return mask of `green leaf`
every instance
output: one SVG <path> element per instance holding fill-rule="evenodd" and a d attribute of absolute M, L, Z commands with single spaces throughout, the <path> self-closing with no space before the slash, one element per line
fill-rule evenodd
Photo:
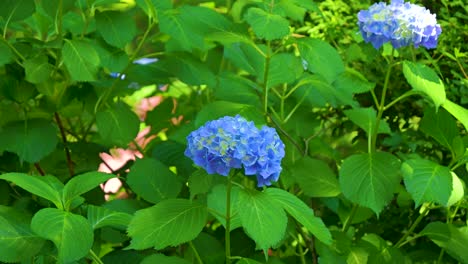
<path fill-rule="evenodd" d="M 140 264 L 152 264 L 156 263 L 173 264 L 191 264 L 187 260 L 180 258 L 176 256 L 166 256 L 162 254 L 154 254 L 147 257 L 140 262 Z"/>
<path fill-rule="evenodd" d="M 403 175 L 403 177 L 406 188 L 413 198 L 417 207 L 425 202 L 435 202 L 442 205 L 446 205 L 452 192 L 452 176 L 449 168 L 440 165 L 429 160 L 419 159 L 412 159 L 404 162 L 401 168 Z"/>
<path fill-rule="evenodd" d="M 218 75 L 218 80 L 217 84 L 214 88 L 214 95 L 218 100 L 223 101 L 227 101 L 237 103 L 241 103 L 250 105 L 260 107 L 259 97 L 257 91 L 258 84 L 246 78 L 230 73 L 225 73 L 219 77 Z"/>
<path fill-rule="evenodd" d="M 464 183 L 455 173 L 451 171 L 452 181 L 452 190 L 451 194 L 447 203 L 447 207 L 449 207 L 455 204 L 461 200 L 462 199 L 463 199 L 465 192 L 464 194 L 465 185 Z"/>
<path fill-rule="evenodd" d="M 315 216 L 313 209 L 308 207 L 304 202 L 294 195 L 288 192 L 281 189 L 275 188 L 267 188 L 264 193 L 271 198 L 277 203 L 308 230 L 319 240 L 324 244 L 331 245 L 332 241 L 332 237 L 330 232 L 323 222 L 320 218 Z"/>
<path fill-rule="evenodd" d="M 23 20 L 27 18 L 33 14 L 35 10 L 35 5 L 34 1 L 28 0 L 2 0 L 2 7 L 0 10 L 0 17 L 2 17 L 4 21 L 8 21 L 12 22 L 15 21 Z"/>
<path fill-rule="evenodd" d="M 176 57 L 172 59 L 168 65 L 170 71 L 178 78 L 183 82 L 190 85 L 207 85 L 210 87 L 216 86 L 216 78 L 214 74 L 207 65 L 206 63 L 203 63 L 192 57 L 186 56 L 184 57 Z"/>
<path fill-rule="evenodd" d="M 350 120 L 361 128 L 369 135 L 373 134 L 375 129 L 376 123 L 377 114 L 374 108 L 356 108 L 343 111 Z M 385 120 L 380 120 L 378 134 L 392 134 L 389 126 Z"/>
<path fill-rule="evenodd" d="M 191 174 L 188 180 L 188 185 L 190 192 L 190 198 L 192 201 L 194 197 L 200 194 L 205 194 L 209 192 L 213 186 L 216 178 L 220 178 L 215 175 L 211 175 L 207 173 L 204 169 L 199 169 L 197 170 Z"/>
<path fill-rule="evenodd" d="M 13 61 L 14 57 L 14 56 L 9 46 L 3 42 L 0 42 L 0 66 L 2 66 Z"/>
<path fill-rule="evenodd" d="M 280 84 L 287 83 L 291 83 L 300 77 L 303 71 L 302 64 L 300 58 L 288 53 L 278 53 L 273 55 L 270 61 L 270 64 L 268 76 L 268 87 L 273 87 Z"/>
<path fill-rule="evenodd" d="M 212 215 L 226 228 L 226 197 L 227 199 L 226 187 L 223 183 L 215 186 L 209 194 L 207 198 L 207 206 L 215 212 L 217 212 Z M 230 229 L 231 231 L 241 226 L 241 220 L 239 216 L 239 206 L 238 201 L 240 187 L 233 186 L 231 192 L 231 201 L 230 214 L 231 218 Z M 217 177 L 212 175 L 211 175 L 213 177 Z"/>
<path fill-rule="evenodd" d="M 453 151 L 453 142 L 455 137 L 459 136 L 459 131 L 455 120 L 448 112 L 443 109 L 441 109 L 436 112 L 432 109 L 427 109 L 424 114 L 424 116 L 420 124 L 420 130 L 434 138 L 438 142 L 442 145 L 449 149 Z"/>
<path fill-rule="evenodd" d="M 109 209 L 102 207 L 92 205 L 88 205 L 87 218 L 91 225 L 93 229 L 96 229 L 107 226 L 116 228 L 125 231 L 127 228 L 132 218 L 131 214 L 121 212 L 113 211 Z"/>
<path fill-rule="evenodd" d="M 129 248 L 139 250 L 153 247 L 158 250 L 170 246 L 176 246 L 194 239 L 201 231 L 206 224 L 207 216 L 207 211 L 205 206 L 188 200 L 180 199 L 171 199 L 163 201 L 152 207 L 137 211 L 128 228 L 128 234 L 132 239 Z"/>
<path fill-rule="evenodd" d="M 251 259 L 247 258 L 242 258 L 237 262 L 235 263 L 238 264 L 261 264 L 261 262 Z"/>
<path fill-rule="evenodd" d="M 117 72 L 115 73 L 122 72 L 129 64 L 129 57 L 125 52 L 120 49 L 115 48 L 111 48 L 108 46 L 104 47 L 101 42 L 96 42 L 95 49 L 99 56 L 101 65 L 104 69 L 105 68 L 111 72 Z M 137 66 L 136 64 L 131 66 Z M 143 66 L 142 64 L 138 66 Z"/>
<path fill-rule="evenodd" d="M 341 193 L 339 186 L 338 180 L 335 174 L 329 167 L 326 163 L 322 161 L 317 159 L 313 159 L 309 157 L 304 157 L 298 161 L 290 168 L 292 175 L 306 195 L 312 197 L 335 197 Z"/>
<path fill-rule="evenodd" d="M 468 130 L 468 111 L 467 109 L 452 102 L 448 100 L 444 100 L 446 101 L 442 104 L 443 109 L 444 108 L 458 120 L 463 124 L 466 130 Z"/>
<path fill-rule="evenodd" d="M 49 79 L 51 74 L 54 69 L 54 67 L 50 64 L 48 62 L 47 56 L 43 55 L 39 55 L 27 60 L 23 63 L 23 65 L 25 69 L 26 76 L 26 80 L 32 83 L 38 84 L 43 82 Z"/>
<path fill-rule="evenodd" d="M 399 169 L 400 167 L 400 161 L 394 156 L 389 153 L 383 152 L 378 152 L 370 154 L 357 154 L 350 156 L 343 161 L 339 174 L 340 174 L 339 182 L 344 196 L 353 202 L 359 205 L 370 208 L 378 215 L 387 203 L 393 198 L 393 193 L 396 189 L 400 181 Z"/>
<path fill-rule="evenodd" d="M 444 85 L 442 81 L 432 69 L 423 64 L 404 61 L 403 64 L 403 72 L 406 79 L 415 91 L 421 92 L 429 97 L 434 103 L 437 109 L 444 103 L 446 99 L 446 95 Z"/>
<path fill-rule="evenodd" d="M 160 161 L 168 167 L 175 166 L 178 173 L 176 174 L 180 176 L 185 179 L 192 174 L 195 169 L 193 166 L 193 161 L 184 154 L 186 147 L 185 140 L 183 144 L 172 140 L 167 140 L 154 145 L 152 153 L 152 157 Z M 162 106 L 159 104 L 156 109 Z"/>
<path fill-rule="evenodd" d="M 379 236 L 373 233 L 363 235 L 362 240 L 358 241 L 358 246 L 367 252 L 368 252 L 368 259 L 367 263 L 379 263 L 385 264 L 404 263 L 408 263 L 406 258 L 398 248 L 392 247 L 389 243 Z"/>
<path fill-rule="evenodd" d="M 282 207 L 271 197 L 265 193 L 254 190 L 241 189 L 239 193 L 238 203 L 241 207 L 239 214 L 243 228 L 248 235 L 250 237 L 256 242 L 257 248 L 261 249 L 265 252 L 270 248 L 278 245 L 283 238 L 285 234 L 287 223 L 287 217 Z"/>
<path fill-rule="evenodd" d="M 62 50 L 62 54 L 64 63 L 73 81 L 92 81 L 96 80 L 96 76 L 100 62 L 99 55 L 91 44 L 83 40 L 65 40 Z"/>
<path fill-rule="evenodd" d="M 224 101 L 215 101 L 204 106 L 199 112 L 195 120 L 195 126 L 200 127 L 208 121 L 214 120 L 224 116 L 234 116 L 238 114 L 242 116 L 246 119 L 252 121 L 257 125 L 264 124 L 264 119 L 262 114 L 254 107 L 250 105 L 233 103 Z"/>
<path fill-rule="evenodd" d="M 259 8 L 252 7 L 248 9 L 247 13 L 244 18 L 252 28 L 257 37 L 262 39 L 269 40 L 281 39 L 289 34 L 289 24 L 288 20 L 284 18 L 279 15 L 268 13 L 263 10 Z"/>
<path fill-rule="evenodd" d="M 427 225 L 420 233 L 420 235 L 424 235 L 428 237 L 436 244 L 443 249 L 449 254 L 456 259 L 462 263 L 468 263 L 468 251 L 466 250 L 466 246 L 468 243 L 468 227 L 466 226 L 458 228 L 451 224 L 438 222 L 432 222 Z"/>
<path fill-rule="evenodd" d="M 337 79 L 340 74 L 345 71 L 344 64 L 338 52 L 331 45 L 324 41 L 319 39 L 307 38 L 302 39 L 298 40 L 298 46 L 301 56 L 306 62 L 306 69 L 311 72 L 318 74 L 325 78 L 330 84 Z"/>
<path fill-rule="evenodd" d="M 338 106 L 337 94 L 333 87 L 328 82 L 325 78 L 319 75 L 304 74 L 303 76 L 296 85 L 299 87 L 292 95 L 300 101 L 304 100 L 307 103 L 313 107 L 325 107 L 329 105 L 334 106 Z"/>
<path fill-rule="evenodd" d="M 349 94 L 355 94 L 365 93 L 370 91 L 375 88 L 375 83 L 369 82 L 363 75 L 356 71 L 351 69 L 346 69 L 343 73 L 339 74 L 335 81 L 333 82 L 333 86 L 339 91 Z"/>
<path fill-rule="evenodd" d="M 35 235 L 30 229 L 31 216 L 25 213 L 18 211 L 13 208 L 0 205 L 0 261 L 9 263 L 12 262 L 19 262 L 26 261 L 36 255 L 41 249 L 45 241 L 41 238 Z"/>
<path fill-rule="evenodd" d="M 237 67 L 244 70 L 253 75 L 258 77 L 263 78 L 264 70 L 265 58 L 263 54 L 267 48 L 264 46 L 256 46 L 248 45 L 244 43 L 233 43 L 233 44 L 226 46 L 224 50 L 224 56 L 228 59 Z M 258 49 L 254 48 L 257 47 Z"/>
<path fill-rule="evenodd" d="M 96 124 L 99 132 L 103 141 L 120 147 L 126 147 L 128 143 L 135 139 L 139 131 L 140 121 L 138 117 L 126 104 L 122 103 L 116 103 L 113 107 L 103 111 L 96 113 Z"/>
<path fill-rule="evenodd" d="M 192 259 L 196 258 L 195 254 L 198 253 L 200 257 L 204 264 L 215 264 L 224 263 L 225 257 L 225 249 L 223 244 L 213 235 L 212 235 L 203 232 L 198 235 L 196 239 L 192 241 L 192 243 L 197 252 L 190 250 L 184 255 L 186 259 Z"/>
<path fill-rule="evenodd" d="M 115 177 L 116 175 L 99 172 L 90 172 L 75 176 L 65 185 L 63 191 L 63 200 L 66 211 L 70 206 L 73 200 L 82 194 L 88 192 L 111 178 Z"/>
<path fill-rule="evenodd" d="M 31 223 L 31 228 L 35 233 L 44 238 L 52 241 L 56 245 L 58 252 L 58 263 L 67 263 L 81 259 L 87 255 L 93 244 L 94 237 L 91 225 L 89 223 L 84 217 L 72 213 L 50 208 L 45 208 L 37 212 L 34 216 Z"/>
<path fill-rule="evenodd" d="M 131 16 L 125 12 L 111 11 L 106 12 L 97 12 L 95 17 L 96 19 L 96 28 L 98 32 L 108 44 L 123 49 L 128 44 L 130 44 L 136 35 L 136 28 L 135 19 Z"/>
<path fill-rule="evenodd" d="M 32 163 L 37 162 L 45 157 L 53 151 L 58 143 L 57 132 L 58 132 L 54 124 L 47 120 L 43 119 L 31 119 L 24 121 L 10 123 L 3 127 L 3 130 L 0 130 L 0 150 L 4 150 L 12 152 L 19 156 L 20 160 Z"/>
<path fill-rule="evenodd" d="M 7 173 L 0 176 L 0 179 L 10 181 L 14 183 L 14 184 L 31 193 L 46 199 L 54 203 L 57 208 L 63 208 L 61 197 L 61 193 L 50 178 L 54 176 L 38 176 L 30 175 L 22 173 Z"/>
<path fill-rule="evenodd" d="M 353 247 L 350 251 L 347 258 L 347 264 L 358 264 L 367 263 L 369 254 L 365 249 L 357 247 Z"/>
<path fill-rule="evenodd" d="M 145 158 L 136 160 L 127 177 L 127 183 L 137 195 L 141 196 L 144 199 L 152 203 L 157 203 L 165 199 L 177 197 L 182 188 L 182 184 L 178 177 L 166 166 L 158 160 L 151 158 Z"/>

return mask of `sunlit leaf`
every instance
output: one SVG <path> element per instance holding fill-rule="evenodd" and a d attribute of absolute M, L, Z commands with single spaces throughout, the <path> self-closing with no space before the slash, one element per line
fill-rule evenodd
<path fill-rule="evenodd" d="M 88 205 L 87 218 L 91 225 L 93 229 L 96 229 L 107 226 L 116 228 L 122 230 L 126 230 L 133 216 L 127 213 L 113 211 L 109 209 L 102 207 L 92 205 Z"/>
<path fill-rule="evenodd" d="M 62 50 L 62 54 L 64 63 L 73 81 L 92 81 L 96 80 L 96 76 L 100 62 L 99 55 L 91 44 L 83 40 L 65 40 Z"/>
<path fill-rule="evenodd" d="M 428 237 L 436 244 L 443 249 L 453 257 L 462 263 L 467 263 L 468 257 L 468 251 L 466 250 L 466 246 L 468 243 L 468 227 L 465 226 L 458 228 L 451 224 L 439 222 L 431 222 L 419 233 Z"/>
<path fill-rule="evenodd" d="M 97 30 L 108 44 L 112 45 L 119 48 L 123 49 L 126 45 L 131 43 L 136 34 L 136 27 L 134 18 L 125 13 L 116 11 L 109 11 L 107 12 L 98 12 L 95 17 Z"/>
<path fill-rule="evenodd" d="M 268 13 L 263 10 L 259 8 L 252 7 L 248 9 L 245 19 L 250 25 L 257 36 L 262 39 L 269 40 L 279 39 L 284 37 L 289 34 L 289 24 L 288 20 L 284 18 L 279 15 Z"/>

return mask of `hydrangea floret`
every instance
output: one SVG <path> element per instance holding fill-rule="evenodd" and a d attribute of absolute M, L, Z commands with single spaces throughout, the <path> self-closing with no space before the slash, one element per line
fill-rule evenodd
<path fill-rule="evenodd" d="M 209 122 L 189 134 L 187 138 L 188 144 L 184 154 L 193 160 L 195 164 L 203 168 L 210 174 L 219 174 L 227 177 L 232 169 L 240 169 L 244 168 L 244 175 L 256 175 L 257 179 L 257 187 L 268 186 L 273 182 L 278 180 L 282 168 L 281 161 L 285 154 L 284 145 L 274 128 L 264 126 L 259 130 L 252 121 L 248 121 L 239 115 L 234 116 L 236 117 L 227 116 Z"/>
<path fill-rule="evenodd" d="M 436 15 L 431 13 L 424 7 L 412 4 L 403 0 L 392 0 L 389 5 L 383 2 L 375 3 L 366 10 L 361 10 L 358 14 L 358 22 L 359 28 L 363 37 L 366 42 L 370 42 L 377 50 L 385 43 L 390 42 L 395 49 L 413 44 L 416 48 L 422 46 L 429 49 L 437 46 L 438 37 L 441 32 L 441 28 L 436 19 Z"/>

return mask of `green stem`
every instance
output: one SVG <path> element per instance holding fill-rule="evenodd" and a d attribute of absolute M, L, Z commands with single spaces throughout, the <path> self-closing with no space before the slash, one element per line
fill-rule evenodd
<path fill-rule="evenodd" d="M 95 253 L 91 248 L 89 252 L 89 253 L 91 257 L 96 263 L 100 264 L 104 264 L 101 260 Z"/>
<path fill-rule="evenodd" d="M 397 98 L 395 99 L 384 107 L 384 111 L 388 109 L 395 104 L 400 101 L 408 97 L 413 95 L 418 94 L 418 92 L 411 90 L 410 90 L 401 95 Z"/>
<path fill-rule="evenodd" d="M 298 246 L 299 252 L 301 263 L 302 264 L 306 264 L 305 254 L 301 244 L 298 240 Z"/>
<path fill-rule="evenodd" d="M 444 249 L 441 249 L 437 263 L 438 264 L 442 263 L 442 261 L 445 251 Z"/>
<path fill-rule="evenodd" d="M 230 264 L 231 262 L 230 240 L 231 217 L 230 212 L 231 214 L 231 196 L 232 182 L 232 178 L 235 173 L 235 170 L 228 175 L 226 190 L 226 218 L 225 239 L 225 248 L 226 260 L 226 264 Z"/>
<path fill-rule="evenodd" d="M 263 101 L 264 113 L 266 114 L 268 111 L 268 78 L 270 63 L 271 56 L 270 53 L 270 49 L 271 43 L 269 40 L 267 43 L 267 49 L 266 53 L 264 70 L 263 83 Z"/>
<path fill-rule="evenodd" d="M 356 204 L 354 204 L 350 213 L 347 219 L 346 219 L 342 229 L 342 230 L 345 234 L 351 225 L 352 221 L 356 213 L 359 206 Z"/>
<path fill-rule="evenodd" d="M 396 248 L 398 248 L 402 246 L 403 244 L 407 244 L 405 242 L 408 236 L 413 233 L 414 230 L 424 217 L 428 211 L 430 206 L 431 205 L 427 205 L 423 210 L 415 221 L 411 226 L 409 230 L 404 235 L 395 245 Z"/>
<path fill-rule="evenodd" d="M 200 264 L 203 264 L 203 262 L 198 252 L 192 242 L 191 240 L 189 243 L 189 245 L 193 251 L 194 254 L 196 259 L 198 260 L 196 261 Z"/>

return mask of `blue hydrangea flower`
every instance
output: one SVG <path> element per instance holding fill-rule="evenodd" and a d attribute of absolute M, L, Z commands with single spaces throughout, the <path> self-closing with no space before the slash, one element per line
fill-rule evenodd
<path fill-rule="evenodd" d="M 244 168 L 245 175 L 256 175 L 258 186 L 270 186 L 272 181 L 277 181 L 282 170 L 281 161 L 284 156 L 284 146 L 275 129 L 265 126 L 259 129 L 251 122 L 238 115 L 234 117 L 227 116 L 219 119 L 207 122 L 205 125 L 190 133 L 187 138 L 188 144 L 184 154 L 193 160 L 195 164 L 203 168 L 210 174 L 216 173 L 222 175 L 227 176 L 232 169 L 239 169 Z"/>
<path fill-rule="evenodd" d="M 376 49 L 380 48 L 384 43 L 390 42 L 394 48 L 398 48 L 412 44 L 416 47 L 423 46 L 427 48 L 436 48 L 438 37 L 441 32 L 441 28 L 436 19 L 436 15 L 431 13 L 426 8 L 400 0 L 392 0 L 390 6 L 382 2 L 373 4 L 366 10 L 361 10 L 358 14 L 358 22 L 359 28 L 363 37 L 366 42 L 370 42 Z"/>

